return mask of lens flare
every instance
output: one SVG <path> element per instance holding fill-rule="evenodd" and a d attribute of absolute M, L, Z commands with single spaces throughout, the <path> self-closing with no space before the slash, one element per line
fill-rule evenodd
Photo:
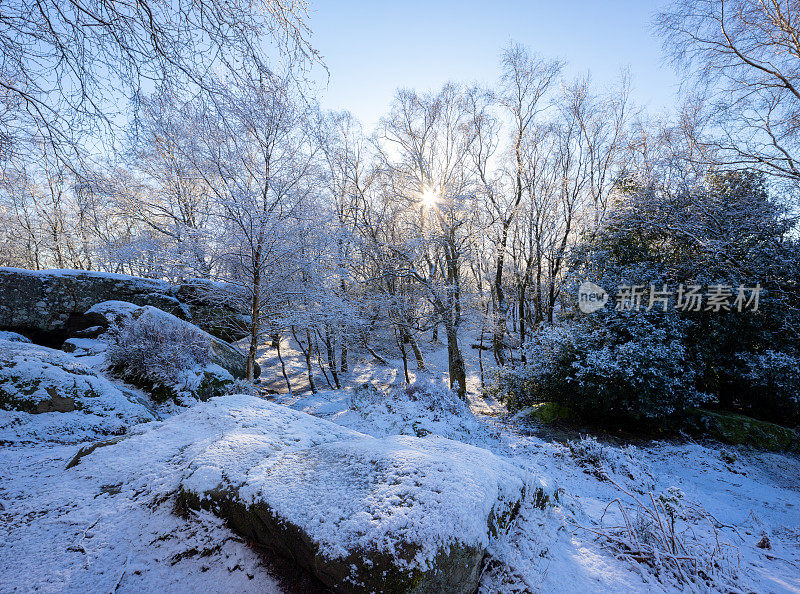
<path fill-rule="evenodd" d="M 433 188 L 425 186 L 421 194 L 421 204 L 427 208 L 434 208 L 438 203 L 440 199 L 439 193 Z"/>

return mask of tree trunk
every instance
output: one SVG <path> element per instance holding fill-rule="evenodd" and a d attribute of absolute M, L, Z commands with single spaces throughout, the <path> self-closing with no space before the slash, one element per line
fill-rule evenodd
<path fill-rule="evenodd" d="M 286 371 L 286 368 L 284 360 L 282 356 L 280 344 L 281 340 L 280 334 L 274 334 L 273 337 L 275 348 L 276 348 L 278 357 L 281 364 L 282 374 L 286 382 L 289 395 L 292 396 L 293 392 L 289 377 Z M 274 339 L 277 337 L 277 340 Z"/>
<path fill-rule="evenodd" d="M 446 322 L 445 324 L 447 333 L 448 345 L 448 356 L 450 385 L 451 389 L 458 383 L 458 394 L 461 399 L 466 401 L 466 373 L 464 361 L 458 344 L 457 329 L 452 323 Z"/>
<path fill-rule="evenodd" d="M 479 366 L 481 385 L 482 390 L 485 388 L 484 371 L 483 363 L 482 359 L 484 334 L 485 332 L 483 326 L 481 329 L 479 344 Z"/>
<path fill-rule="evenodd" d="M 526 361 L 526 357 L 524 348 L 526 337 L 525 301 L 526 289 L 526 284 L 522 283 L 519 287 L 518 304 L 519 327 L 521 360 L 524 364 Z"/>
<path fill-rule="evenodd" d="M 331 338 L 330 328 L 326 326 L 325 337 L 325 343 L 329 368 L 333 377 L 337 389 L 341 388 L 341 386 L 336 366 L 335 350 Z"/>
<path fill-rule="evenodd" d="M 291 329 L 292 334 L 299 346 L 304 356 L 307 368 L 307 371 L 310 389 L 314 395 L 317 391 L 314 380 L 311 358 L 311 350 L 312 346 L 311 342 L 310 331 L 306 330 L 307 339 L 308 341 L 307 348 L 303 345 L 302 341 L 298 339 L 294 325 Z"/>
<path fill-rule="evenodd" d="M 341 372 L 345 374 L 349 372 L 348 353 L 347 342 L 346 337 L 344 331 L 340 335 L 340 350 Z"/>
<path fill-rule="evenodd" d="M 366 332 L 362 332 L 362 340 L 364 347 L 373 357 L 378 362 L 383 365 L 387 365 L 389 363 L 385 359 L 378 354 L 368 345 Z"/>
<path fill-rule="evenodd" d="M 423 371 L 426 369 L 423 358 L 422 354 L 415 339 L 408 330 L 405 330 L 407 341 L 410 344 L 416 359 L 417 367 L 418 370 Z"/>
<path fill-rule="evenodd" d="M 494 289 L 497 307 L 496 312 L 496 323 L 493 336 L 493 345 L 495 353 L 495 357 L 499 365 L 505 365 L 505 360 L 503 350 L 503 339 L 506 332 L 507 314 L 508 308 L 502 284 L 502 280 L 505 257 L 505 252 L 508 239 L 508 230 L 511 221 L 509 220 L 503 222 L 503 227 L 500 244 L 498 250 L 494 283 Z"/>
<path fill-rule="evenodd" d="M 324 365 L 316 335 L 321 335 L 317 329 L 314 339 L 314 344 L 316 352 L 318 365 L 325 379 L 329 389 L 333 389 L 334 387 L 329 378 Z"/>
<path fill-rule="evenodd" d="M 254 276 L 253 292 L 251 304 L 250 344 L 246 364 L 246 376 L 247 380 L 252 382 L 254 379 L 254 371 L 258 345 L 258 339 L 260 332 L 260 275 L 257 270 Z"/>
<path fill-rule="evenodd" d="M 395 331 L 396 340 L 400 350 L 403 363 L 404 374 L 405 380 L 407 385 L 410 384 L 410 379 L 408 371 L 408 366 L 407 355 L 405 347 L 404 340 L 402 333 L 398 337 L 398 333 Z"/>
<path fill-rule="evenodd" d="M 348 373 L 349 369 L 346 333 L 342 327 L 339 327 L 339 332 L 338 337 L 340 344 L 340 349 L 341 373 Z M 340 288 L 343 300 L 345 299 L 347 293 L 344 279 L 340 279 Z"/>

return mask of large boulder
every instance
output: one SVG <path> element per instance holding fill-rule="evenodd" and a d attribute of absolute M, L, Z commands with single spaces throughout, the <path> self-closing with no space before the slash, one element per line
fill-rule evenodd
<path fill-rule="evenodd" d="M 251 317 L 242 313 L 231 303 L 244 301 L 240 290 L 230 284 L 202 279 L 191 279 L 176 287 L 175 295 L 178 300 L 190 308 L 193 322 L 211 334 L 227 342 L 233 342 L 247 336 Z"/>
<path fill-rule="evenodd" d="M 26 441 L 30 439 L 71 443 L 99 436 L 124 434 L 130 426 L 157 418 L 145 399 L 119 387 L 64 352 L 24 342 L 0 340 L 0 442 Z"/>
<path fill-rule="evenodd" d="M 94 325 L 83 317 L 84 312 L 97 303 L 113 300 L 133 303 L 139 306 L 148 305 L 195 323 L 201 327 L 230 340 L 243 337 L 246 320 L 231 306 L 225 303 L 225 285 L 215 285 L 216 291 L 191 289 L 198 283 L 176 286 L 164 281 L 102 272 L 74 270 L 49 270 L 37 271 L 0 267 L 0 329 L 20 332 L 34 338 L 36 342 L 56 346 L 75 332 Z"/>
<path fill-rule="evenodd" d="M 324 584 L 338 592 L 475 592 L 488 545 L 513 519 L 526 493 L 542 505 L 548 498 L 543 484 L 488 451 L 439 437 L 394 436 L 375 439 L 273 403 L 263 402 L 249 406 L 258 410 L 257 415 L 238 415 L 238 428 L 221 433 L 194 455 L 180 489 L 180 500 L 185 507 L 209 510 L 226 520 L 232 529 L 254 542 L 280 554 L 311 573 Z"/>
<path fill-rule="evenodd" d="M 338 592 L 475 592 L 487 548 L 500 530 L 511 522 L 524 496 L 543 506 L 551 490 L 535 477 L 484 450 L 442 438 L 402 436 L 375 438 L 253 396 L 229 395 L 197 404 L 151 428 L 116 443 L 105 442 L 79 452 L 68 471 L 94 475 L 102 472 L 106 482 L 136 484 L 146 480 L 178 494 L 178 509 L 206 509 L 225 519 L 231 528 L 252 541 L 281 555 Z"/>

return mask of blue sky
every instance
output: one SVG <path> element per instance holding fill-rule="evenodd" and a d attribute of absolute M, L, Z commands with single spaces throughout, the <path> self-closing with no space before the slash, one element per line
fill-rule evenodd
<path fill-rule="evenodd" d="M 622 67 L 629 67 L 632 75 L 634 101 L 652 111 L 668 109 L 676 103 L 677 79 L 671 66 L 663 62 L 660 41 L 650 31 L 654 15 L 663 4 L 662 0 L 607 0 L 587 1 L 501 0 L 493 2 L 421 0 L 386 2 L 375 0 L 312 0 L 310 23 L 313 33 L 313 43 L 322 54 L 330 72 L 330 79 L 321 96 L 323 106 L 332 109 L 349 109 L 370 128 L 386 110 L 397 87 L 408 87 L 424 90 L 436 89 L 447 80 L 493 82 L 498 76 L 498 59 L 502 47 L 512 40 L 528 46 L 542 55 L 562 58 L 568 61 L 568 74 L 575 75 L 589 71 L 597 84 L 614 82 Z"/>

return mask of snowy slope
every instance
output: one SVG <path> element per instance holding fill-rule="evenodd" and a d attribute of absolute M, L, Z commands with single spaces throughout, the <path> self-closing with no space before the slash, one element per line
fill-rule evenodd
<path fill-rule="evenodd" d="M 481 583 L 482 592 L 672 592 L 683 591 L 800 592 L 800 461 L 792 456 L 710 444 L 655 442 L 624 446 L 602 443 L 590 438 L 561 443 L 536 437 L 527 426 L 493 417 L 475 416 L 437 387 L 409 391 L 400 386 L 374 391 L 337 390 L 278 397 L 280 403 L 328 419 L 341 427 L 342 439 L 363 433 L 377 437 L 411 435 L 435 440 L 438 435 L 484 448 L 521 471 L 548 478 L 559 488 L 559 502 L 544 511 L 525 505 L 516 524 L 492 545 Z M 162 417 L 183 411 L 183 415 L 133 426 L 123 443 L 99 449 L 69 470 L 64 469 L 86 439 L 97 436 L 71 424 L 69 413 L 27 414 L 26 444 L 14 436 L 0 450 L 0 517 L 7 535 L 0 549 L 0 591 L 94 591 L 279 592 L 284 590 L 262 558 L 212 516 L 196 511 L 188 519 L 175 515 L 171 495 L 178 487 L 188 461 L 207 454 L 209 444 L 243 433 L 234 408 L 223 409 L 214 400 L 188 409 L 173 406 L 158 410 Z M 679 571 L 667 561 L 637 560 L 621 551 L 618 540 L 631 537 L 618 529 L 628 516 L 642 539 L 657 533 L 647 514 L 651 493 L 658 504 L 675 511 L 675 534 L 694 561 L 686 561 Z M 247 431 L 281 439 L 282 423 L 270 423 L 264 418 Z M 68 363 L 101 369 L 100 357 L 59 354 Z M 39 441 L 54 435 L 48 419 L 65 420 L 67 429 L 54 441 Z M 255 448 L 252 457 L 241 457 L 242 468 L 255 468 L 263 456 Z M 217 455 L 228 458 L 244 453 L 241 444 Z M 295 505 L 314 504 L 298 494 Z M 692 562 L 702 570 L 692 575 Z"/>
<path fill-rule="evenodd" d="M 800 584 L 800 461 L 793 456 L 711 444 L 653 442 L 637 446 L 612 446 L 588 437 L 563 444 L 538 439 L 523 427 L 503 424 L 492 418 L 476 417 L 464 410 L 433 410 L 426 398 L 407 398 L 407 390 L 390 391 L 379 407 L 362 407 L 363 397 L 350 390 L 320 392 L 314 395 L 277 398 L 287 404 L 371 435 L 412 434 L 422 426 L 431 432 L 478 445 L 502 456 L 511 463 L 555 480 L 561 492 L 560 502 L 545 519 L 532 506 L 523 507 L 520 520 L 505 538 L 496 544 L 482 583 L 483 591 L 603 592 L 656 591 L 722 591 L 799 592 Z M 665 563 L 660 567 L 626 558 L 606 539 L 597 534 L 623 522 L 621 508 L 634 520 L 649 520 L 650 492 L 656 501 L 669 500 L 676 509 L 676 536 L 710 575 L 686 580 L 680 574 L 692 575 L 686 564 L 679 571 Z M 765 535 L 769 541 L 770 549 L 757 547 Z"/>

